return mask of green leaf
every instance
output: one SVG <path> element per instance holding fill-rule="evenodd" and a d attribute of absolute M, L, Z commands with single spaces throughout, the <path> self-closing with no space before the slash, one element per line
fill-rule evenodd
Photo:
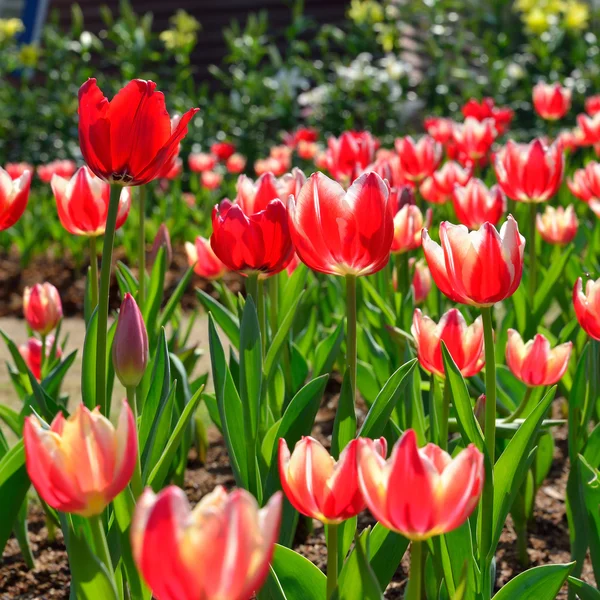
<path fill-rule="evenodd" d="M 378 382 L 373 367 L 369 364 L 359 360 L 357 362 L 357 386 L 360 393 L 369 407 L 372 405 L 380 391 L 381 387 Z"/>
<path fill-rule="evenodd" d="M 22 435 L 23 421 L 19 413 L 15 411 L 6 405 L 0 404 L 0 417 L 16 436 L 20 437 Z"/>
<path fill-rule="evenodd" d="M 326 373 L 330 373 L 334 363 L 339 353 L 344 335 L 344 323 L 342 320 L 333 332 L 316 346 L 313 364 L 313 372 L 316 376 L 320 376 Z"/>
<path fill-rule="evenodd" d="M 330 452 L 332 457 L 337 460 L 342 451 L 350 441 L 356 437 L 356 428 L 357 426 L 354 402 L 354 397 L 350 380 L 350 371 L 347 369 L 343 380 L 333 427 L 331 446 Z"/>
<path fill-rule="evenodd" d="M 541 322 L 542 318 L 554 296 L 553 289 L 560 279 L 563 272 L 573 250 L 573 246 L 571 244 L 557 261 L 552 262 L 550 267 L 541 280 L 534 297 L 534 311 L 531 319 L 533 323 L 537 323 Z"/>
<path fill-rule="evenodd" d="M 371 559 L 370 560 L 372 568 L 378 580 L 381 589 L 385 590 L 392 579 L 409 545 L 409 540 L 397 533 L 391 531 L 383 526 L 378 522 L 370 533 L 369 539 Z"/>
<path fill-rule="evenodd" d="M 207 312 L 211 314 L 216 322 L 223 331 L 234 348 L 239 349 L 240 343 L 240 324 L 238 318 L 234 315 L 211 296 L 200 289 L 196 290 L 198 299 L 204 307 Z"/>
<path fill-rule="evenodd" d="M 72 365 L 77 355 L 77 350 L 70 353 L 66 358 L 57 364 L 43 380 L 41 384 L 50 397 L 57 399 L 63 379 L 69 369 Z"/>
<path fill-rule="evenodd" d="M 385 301 L 377 291 L 371 282 L 365 277 L 361 277 L 360 281 L 364 290 L 368 293 L 377 306 L 382 312 L 387 323 L 396 323 L 396 316 L 394 311 Z"/>
<path fill-rule="evenodd" d="M 96 307 L 92 313 L 86 331 L 84 341 L 82 363 L 81 386 L 82 400 L 84 404 L 89 410 L 93 410 L 97 404 L 96 401 L 96 367 L 97 363 L 96 356 L 98 321 L 98 307 Z"/>
<path fill-rule="evenodd" d="M 574 563 L 562 565 L 546 565 L 530 569 L 518 575 L 507 583 L 492 599 L 497 600 L 554 600 L 572 570 Z"/>
<path fill-rule="evenodd" d="M 592 467 L 596 469 L 600 468 L 600 424 L 598 424 L 592 431 L 588 439 L 584 452 L 584 456 L 586 460 Z"/>
<path fill-rule="evenodd" d="M 574 577 L 570 576 L 568 578 L 569 587 L 575 590 L 577 595 L 580 600 L 600 600 L 600 591 L 583 581 Z"/>
<path fill-rule="evenodd" d="M 187 270 L 170 297 L 166 305 L 161 314 L 159 321 L 159 327 L 164 327 L 167 325 L 185 292 L 193 275 L 194 270 L 191 266 Z"/>
<path fill-rule="evenodd" d="M 148 332 L 150 340 L 150 346 L 153 347 L 152 339 L 156 339 L 156 334 L 160 332 L 160 326 L 158 329 L 153 325 L 158 322 L 158 316 L 163 298 L 165 275 L 167 268 L 167 259 L 165 250 L 162 246 L 158 252 L 153 265 L 149 284 L 142 311 L 145 323 L 148 324 Z"/>
<path fill-rule="evenodd" d="M 326 593 L 326 576 L 309 560 L 292 550 L 278 544 L 276 544 L 272 564 L 272 569 L 275 574 L 287 600 L 324 600 Z"/>
<path fill-rule="evenodd" d="M 594 469 L 586 462 L 585 458 L 579 455 L 580 476 L 583 488 L 584 503 L 587 510 L 587 518 L 588 538 L 591 560 L 594 573 L 596 580 L 600 580 L 600 472 Z"/>
<path fill-rule="evenodd" d="M 283 325 L 283 322 L 293 307 L 293 305 L 297 305 L 297 300 L 303 293 L 308 272 L 308 268 L 304 264 L 300 264 L 289 278 L 285 286 L 281 295 L 279 315 L 280 313 L 280 325 Z"/>
<path fill-rule="evenodd" d="M 410 380 L 409 376 L 416 364 L 417 360 L 413 359 L 400 367 L 389 379 L 386 383 L 370 409 L 358 435 L 362 437 L 376 438 L 382 435 L 389 420 L 392 412 L 405 388 L 406 383 Z"/>

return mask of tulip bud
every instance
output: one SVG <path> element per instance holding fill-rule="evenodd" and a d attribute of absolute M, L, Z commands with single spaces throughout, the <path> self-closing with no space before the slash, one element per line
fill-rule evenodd
<path fill-rule="evenodd" d="M 112 348 L 113 365 L 117 376 L 125 387 L 136 387 L 140 382 L 144 374 L 148 360 L 148 336 L 142 315 L 133 297 L 127 292 L 122 303 L 120 310 Z"/>
<path fill-rule="evenodd" d="M 486 394 L 481 394 L 478 398 L 474 409 L 474 413 L 475 417 L 479 424 L 483 432 L 485 429 L 485 416 L 486 398 Z"/>
<path fill-rule="evenodd" d="M 162 223 L 159 228 L 153 242 L 148 259 L 148 264 L 151 265 L 155 262 L 157 256 L 160 248 L 164 248 L 166 257 L 166 263 L 168 267 L 171 264 L 173 259 L 173 254 L 169 231 L 165 223 Z"/>
<path fill-rule="evenodd" d="M 58 324 L 63 315 L 62 309 L 62 305 L 59 293 L 55 286 L 47 282 L 43 284 L 37 284 L 32 288 L 26 287 L 24 291 L 23 302 L 24 315 L 30 328 L 44 336 L 51 332 Z"/>

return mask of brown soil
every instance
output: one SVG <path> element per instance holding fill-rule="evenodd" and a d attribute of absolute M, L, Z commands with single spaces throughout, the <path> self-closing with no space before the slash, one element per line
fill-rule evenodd
<path fill-rule="evenodd" d="M 16 540 L 11 539 L 4 553 L 4 563 L 0 569 L 0 600 L 67 600 L 69 596 L 69 574 L 66 554 L 58 531 L 57 542 L 47 542 L 47 532 L 41 510 L 32 504 L 29 525 L 30 537 L 37 567 L 30 572 L 23 561 Z M 530 526 L 529 558 L 532 566 L 570 562 L 569 537 L 564 503 L 568 473 L 566 438 L 566 427 L 555 430 L 556 447 L 554 464 L 549 475 L 538 494 L 533 522 Z M 185 479 L 185 490 L 191 502 L 195 503 L 218 484 L 231 488 L 234 484 L 225 447 L 219 434 L 212 429 L 209 433 L 210 444 L 205 465 L 200 463 L 192 450 Z M 516 536 L 509 517 L 501 538 L 497 553 L 497 588 L 525 569 L 519 563 L 515 544 Z M 325 571 L 326 551 L 323 526 L 315 521 L 313 532 L 297 535 L 295 549 Z M 334 414 L 334 396 L 330 395 L 318 415 L 313 434 L 324 443 L 328 443 Z M 399 600 L 403 596 L 409 564 L 407 554 L 385 594 L 388 600 Z M 582 578 L 593 586 L 594 578 L 589 558 L 585 564 Z M 366 511 L 359 517 L 359 528 L 375 524 L 372 518 Z M 339 390 L 339 382 L 332 381 L 329 391 Z M 556 599 L 567 600 L 566 590 L 562 590 Z"/>

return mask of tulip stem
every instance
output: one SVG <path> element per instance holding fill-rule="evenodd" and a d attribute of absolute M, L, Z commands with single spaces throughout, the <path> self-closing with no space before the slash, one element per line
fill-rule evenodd
<path fill-rule="evenodd" d="M 266 334 L 266 326 L 265 303 L 265 299 L 264 280 L 259 277 L 258 281 L 257 300 L 257 311 L 261 335 L 262 347 L 262 353 L 263 359 L 266 354 L 266 347 L 267 343 Z"/>
<path fill-rule="evenodd" d="M 272 276 L 269 280 L 268 286 L 269 298 L 270 302 L 269 309 L 269 320 L 271 332 L 271 336 L 270 339 L 273 340 L 278 328 L 278 315 L 279 293 L 279 282 L 277 276 Z"/>
<path fill-rule="evenodd" d="M 43 380 L 44 378 L 44 372 L 46 360 L 46 341 L 47 337 L 46 334 L 41 334 L 41 342 L 40 365 L 40 379 Z"/>
<path fill-rule="evenodd" d="M 447 450 L 448 444 L 448 428 L 450 412 L 451 386 L 447 379 L 444 384 L 442 407 L 442 413 L 439 420 L 439 445 L 443 450 Z"/>
<path fill-rule="evenodd" d="M 108 405 L 107 400 L 106 378 L 107 360 L 107 330 L 111 271 L 116 222 L 121 192 L 121 187 L 117 185 L 112 185 L 110 191 L 110 198 L 104 238 L 100 276 L 100 285 L 98 311 L 97 346 L 96 351 L 96 403 L 100 408 L 101 413 L 107 416 Z"/>
<path fill-rule="evenodd" d="M 101 515 L 95 515 L 88 518 L 97 556 L 106 567 L 110 577 L 113 582 L 115 578 L 114 570 L 108 546 Z"/>
<path fill-rule="evenodd" d="M 529 239 L 526 241 L 529 246 L 529 266 L 528 293 L 530 308 L 533 311 L 535 293 L 536 291 L 536 280 L 537 276 L 536 269 L 537 267 L 536 246 L 535 242 L 536 238 L 536 227 L 537 205 L 531 202 L 530 206 Z"/>
<path fill-rule="evenodd" d="M 339 525 L 335 524 L 326 525 L 327 531 L 327 549 L 328 553 L 327 560 L 327 599 L 332 598 L 337 587 L 338 575 L 338 531 Z"/>
<path fill-rule="evenodd" d="M 411 541 L 410 566 L 410 571 L 406 600 L 422 600 L 422 583 L 423 561 L 423 543 L 419 541 Z"/>
<path fill-rule="evenodd" d="M 143 481 L 142 476 L 140 451 L 138 445 L 137 452 L 136 462 L 131 482 L 131 486 L 134 497 L 137 500 L 141 495 L 143 491 Z M 136 429 L 138 429 L 138 415 L 136 399 L 136 389 L 133 385 L 126 388 L 127 400 L 134 417 Z"/>
<path fill-rule="evenodd" d="M 532 387 L 528 387 L 521 402 L 514 412 L 509 415 L 505 420 L 505 423 L 509 423 L 513 422 L 523 414 L 528 405 L 533 389 Z"/>
<path fill-rule="evenodd" d="M 398 293 L 400 294 L 400 305 L 398 306 L 397 319 L 397 325 L 402 327 L 403 306 L 410 289 L 409 262 L 409 255 L 405 252 L 395 254 L 395 258 L 396 276 Z"/>
<path fill-rule="evenodd" d="M 347 367 L 350 373 L 350 380 L 352 388 L 352 392 L 355 405 L 357 394 L 357 307 L 356 296 L 357 276 L 349 273 L 346 277 L 346 307 L 347 329 Z"/>
<path fill-rule="evenodd" d="M 138 290 L 138 304 L 141 310 L 143 310 L 145 302 L 145 284 L 146 270 L 145 265 L 146 261 L 145 236 L 145 216 L 146 190 L 145 186 L 138 186 L 138 206 L 139 210 L 138 239 L 138 271 L 139 275 Z"/>
<path fill-rule="evenodd" d="M 97 240 L 96 236 L 90 236 L 89 239 L 90 267 L 90 280 L 91 302 L 91 310 L 93 311 L 98 304 L 98 269 L 97 246 Z"/>

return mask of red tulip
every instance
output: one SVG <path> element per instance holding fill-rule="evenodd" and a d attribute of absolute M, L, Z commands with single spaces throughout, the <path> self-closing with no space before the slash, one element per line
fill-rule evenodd
<path fill-rule="evenodd" d="M 582 133 L 583 143 L 586 145 L 594 145 L 600 143 L 600 113 L 595 113 L 592 117 L 585 114 L 581 114 L 577 116 L 577 122 Z"/>
<path fill-rule="evenodd" d="M 569 110 L 571 105 L 571 90 L 562 86 L 558 83 L 550 84 L 544 82 L 540 82 L 533 87 L 533 105 L 538 115 L 547 120 L 558 120 L 565 116 Z"/>
<path fill-rule="evenodd" d="M 559 345 L 552 349 L 550 343 L 543 335 L 539 334 L 525 344 L 517 331 L 509 328 L 506 350 L 506 361 L 509 368 L 515 377 L 530 387 L 553 385 L 562 378 L 567 369 L 572 349 L 572 343 L 570 342 Z"/>
<path fill-rule="evenodd" d="M 76 170 L 76 165 L 74 161 L 70 160 L 56 160 L 49 163 L 37 166 L 37 173 L 39 178 L 45 183 L 50 183 L 54 175 L 57 175 L 69 179 L 72 177 Z"/>
<path fill-rule="evenodd" d="M 573 292 L 573 302 L 577 319 L 579 323 L 586 333 L 596 340 L 600 341 L 600 279 L 594 281 L 588 280 L 584 294 L 581 276 L 576 282 Z"/>
<path fill-rule="evenodd" d="M 121 89 L 110 103 L 103 95 L 94 78 L 89 80 L 81 86 L 79 93 L 79 137 L 82 154 L 90 169 L 99 177 L 107 182 L 125 185 L 142 185 L 156 178 L 165 164 L 170 162 L 178 151 L 180 142 L 186 135 L 188 122 L 199 109 L 191 109 L 181 117 L 174 132 L 171 128 L 171 121 L 165 107 L 164 94 L 155 91 L 156 84 L 150 81 L 134 80 Z"/>
<path fill-rule="evenodd" d="M 441 341 L 445 343 L 451 356 L 464 377 L 470 377 L 478 373 L 484 367 L 484 344 L 482 320 L 480 316 L 469 327 L 460 312 L 456 309 L 451 309 L 445 313 L 437 324 L 430 318 L 422 314 L 421 310 L 417 308 L 414 313 L 411 331 L 416 343 L 418 360 L 421 366 L 426 370 L 444 377 L 444 368 Z"/>
<path fill-rule="evenodd" d="M 237 184 L 237 194 L 235 202 L 240 205 L 246 214 L 252 214 L 265 209 L 269 202 L 275 199 L 279 198 L 282 202 L 286 203 L 290 195 L 297 197 L 303 184 L 306 182 L 306 177 L 300 169 L 294 168 L 291 173 L 288 173 L 277 179 L 271 172 L 264 173 L 255 182 L 244 175 L 240 175 Z"/>
<path fill-rule="evenodd" d="M 219 161 L 225 161 L 229 158 L 234 154 L 236 150 L 236 146 L 232 143 L 228 142 L 215 142 L 210 148 L 211 154 L 215 156 Z"/>
<path fill-rule="evenodd" d="M 240 154 L 234 153 L 227 159 L 226 164 L 226 168 L 229 173 L 236 174 L 241 173 L 245 169 L 246 165 L 246 158 Z"/>
<path fill-rule="evenodd" d="M 600 95 L 594 95 L 587 98 L 585 102 L 585 110 L 587 114 L 593 117 L 600 112 Z"/>
<path fill-rule="evenodd" d="M 564 130 L 560 132 L 556 139 L 557 142 L 560 143 L 564 150 L 572 151 L 579 147 L 583 145 L 584 141 L 584 137 L 582 132 L 580 128 L 576 128 L 572 130 Z"/>
<path fill-rule="evenodd" d="M 472 117 L 467 117 L 462 125 L 457 123 L 453 129 L 453 142 L 458 153 L 464 155 L 471 164 L 476 164 L 482 159 L 487 156 L 498 134 L 495 124 L 494 119 L 486 119 L 479 121 Z"/>
<path fill-rule="evenodd" d="M 323 446 L 313 437 L 303 437 L 296 445 L 291 455 L 284 438 L 279 439 L 279 470 L 282 487 L 289 501 L 300 513 L 328 524 L 338 524 L 362 512 L 366 506 L 358 486 L 357 459 L 358 439 L 352 440 L 341 453 L 338 462 L 334 460 Z M 385 437 L 372 442 L 375 450 L 381 458 L 386 456 L 387 444 Z"/>
<path fill-rule="evenodd" d="M 34 172 L 35 168 L 31 164 L 24 162 L 18 163 L 7 163 L 5 166 L 5 170 L 10 176 L 13 180 L 18 179 L 23 175 L 25 171 L 29 171 L 30 175 Z"/>
<path fill-rule="evenodd" d="M 380 155 L 380 151 L 376 160 L 365 169 L 365 172 L 376 172 L 382 179 L 387 181 L 392 189 L 398 189 L 410 183 L 406 178 L 402 170 L 400 158 L 397 154 L 391 151 Z"/>
<path fill-rule="evenodd" d="M 479 229 L 486 221 L 496 226 L 506 209 L 506 199 L 501 189 L 496 184 L 490 189 L 479 179 L 473 178 L 463 187 L 456 186 L 453 191 L 452 198 L 457 218 L 461 223 L 471 229 Z"/>
<path fill-rule="evenodd" d="M 328 140 L 327 159 L 327 167 L 333 177 L 339 181 L 353 181 L 373 160 L 378 144 L 377 140 L 367 131 L 360 132 L 350 131 L 345 131 L 339 138 L 331 137 Z"/>
<path fill-rule="evenodd" d="M 190 169 L 194 172 L 200 173 L 206 171 L 212 171 L 217 163 L 217 158 L 211 154 L 203 153 L 193 153 L 188 156 L 188 162 Z"/>
<path fill-rule="evenodd" d="M 53 421 L 49 430 L 43 428 L 35 416 L 26 417 L 24 427 L 24 441 L 27 472 L 36 491 L 47 504 L 58 511 L 73 513 L 87 517 L 101 514 L 109 503 L 125 488 L 132 477 L 137 456 L 137 435 L 134 417 L 127 403 L 124 401 L 116 430 L 107 418 L 101 415 L 98 408 L 91 411 L 81 404 L 67 420 L 60 411 Z"/>
<path fill-rule="evenodd" d="M 301 142 L 313 143 L 317 141 L 319 137 L 319 133 L 316 129 L 309 127 L 299 127 L 294 132 L 286 133 L 283 136 L 285 144 L 294 149 Z"/>
<path fill-rule="evenodd" d="M 33 337 L 28 340 L 27 344 L 24 344 L 19 347 L 19 351 L 31 372 L 39 382 L 42 378 L 41 367 L 42 342 L 38 339 Z M 54 336 L 48 335 L 45 342 L 45 348 L 44 357 L 46 361 L 50 357 L 55 340 Z M 57 344 L 55 351 L 55 355 L 58 360 L 62 355 L 62 349 Z"/>
<path fill-rule="evenodd" d="M 595 214 L 600 218 L 600 163 L 594 162 L 590 162 L 583 168 L 575 171 L 571 180 L 567 179 L 567 184 L 572 194 L 587 203 Z"/>
<path fill-rule="evenodd" d="M 227 268 L 216 255 L 212 249 L 210 241 L 205 238 L 197 236 L 194 244 L 188 242 L 184 243 L 189 265 L 194 268 L 194 272 L 198 275 L 206 279 L 213 280 L 221 278 L 227 270 Z"/>
<path fill-rule="evenodd" d="M 25 211 L 29 196 L 31 180 L 31 171 L 25 170 L 18 178 L 13 179 L 5 169 L 0 168 L 0 231 L 4 231 L 16 223 Z"/>
<path fill-rule="evenodd" d="M 400 162 L 400 168 L 405 178 L 414 183 L 418 184 L 433 173 L 441 161 L 442 155 L 442 146 L 431 137 L 426 134 L 416 141 L 410 136 L 396 139 L 395 146 Z"/>
<path fill-rule="evenodd" d="M 201 173 L 201 182 L 204 187 L 209 190 L 214 190 L 219 188 L 221 184 L 223 179 L 222 175 L 216 172 L 212 171 L 205 171 Z"/>
<path fill-rule="evenodd" d="M 510 214 L 499 233 L 491 223 L 486 223 L 477 231 L 470 231 L 464 226 L 443 222 L 440 226 L 441 247 L 429 237 L 427 229 L 423 229 L 422 240 L 423 248 L 433 279 L 440 290 L 453 301 L 478 306 L 490 306 L 512 295 L 519 286 L 522 274 L 525 239 L 520 235 L 516 222 Z"/>
<path fill-rule="evenodd" d="M 425 119 L 424 126 L 427 133 L 436 141 L 444 145 L 453 138 L 453 129 L 455 122 L 450 118 L 430 117 Z"/>
<path fill-rule="evenodd" d="M 42 335 L 46 335 L 56 328 L 63 315 L 61 299 L 57 288 L 47 282 L 42 284 L 36 284 L 31 288 L 26 286 L 23 296 L 23 310 L 25 318 L 30 328 Z"/>
<path fill-rule="evenodd" d="M 57 212 L 62 225 L 70 233 L 75 235 L 96 236 L 103 235 L 105 231 L 110 193 L 110 186 L 105 182 L 94 175 L 85 165 L 79 169 L 71 179 L 66 179 L 57 174 L 53 175 L 51 182 L 51 186 L 57 205 Z M 129 213 L 131 201 L 131 192 L 127 189 L 122 189 L 120 198 L 115 228 L 119 229 L 125 222 Z"/>
<path fill-rule="evenodd" d="M 426 262 L 422 259 L 417 260 L 414 258 L 409 259 L 409 266 L 414 269 L 412 284 L 414 301 L 416 305 L 423 303 L 431 290 L 432 285 L 431 274 Z"/>
<path fill-rule="evenodd" d="M 268 158 L 256 160 L 254 164 L 254 170 L 256 175 L 260 176 L 268 172 L 275 174 L 280 174 L 281 168 L 282 168 L 280 162 L 274 158 L 268 157 Z M 285 168 L 282 172 L 285 172 Z"/>
<path fill-rule="evenodd" d="M 567 244 L 573 240 L 577 232 L 578 226 L 578 220 L 573 205 L 569 205 L 566 210 L 561 205 L 556 209 L 551 206 L 547 206 L 543 214 L 538 213 L 536 216 L 536 223 L 537 229 L 544 241 L 551 244 L 563 245 Z"/>
<path fill-rule="evenodd" d="M 472 443 L 453 458 L 438 446 L 430 444 L 419 450 L 414 430 L 407 430 L 396 444 L 390 459 L 386 462 L 381 456 L 373 440 L 361 439 L 358 454 L 358 466 L 360 487 L 371 513 L 385 527 L 397 532 L 414 541 L 422 540 L 454 530 L 465 522 L 477 505 L 483 489 L 484 473 L 483 455 Z"/>
<path fill-rule="evenodd" d="M 389 200 L 389 188 L 376 173 L 362 174 L 345 193 L 342 186 L 318 171 L 312 175 L 302 188 L 297 198 L 290 197 L 288 204 L 290 229 L 293 241 L 300 259 L 313 270 L 330 274 L 343 275 L 352 274 L 360 276 L 375 273 L 387 264 L 394 233 L 392 204 Z"/>
<path fill-rule="evenodd" d="M 436 183 L 433 177 L 430 176 L 421 183 L 419 187 L 419 192 L 424 200 L 432 204 L 444 204 L 448 201 L 449 197 L 443 193 Z"/>
<path fill-rule="evenodd" d="M 246 490 L 235 490 L 229 494 L 220 486 L 206 496 L 191 511 L 185 492 L 172 485 L 155 495 L 149 487 L 138 500 L 131 528 L 131 542 L 134 559 L 143 577 L 157 600 L 248 600 L 262 585 L 267 577 L 281 520 L 281 494 L 277 492 L 261 510 L 256 501 Z"/>
<path fill-rule="evenodd" d="M 183 160 L 178 156 L 174 156 L 169 163 L 165 163 L 162 168 L 157 177 L 163 179 L 172 180 L 176 179 L 182 175 L 183 169 Z"/>
<path fill-rule="evenodd" d="M 471 179 L 472 173 L 471 169 L 466 169 L 454 161 L 448 161 L 438 170 L 432 173 L 432 178 L 441 193 L 449 199 L 451 198 L 455 186 L 464 186 Z"/>
<path fill-rule="evenodd" d="M 562 146 L 556 142 L 548 147 L 539 138 L 527 144 L 518 144 L 509 139 L 506 145 L 497 152 L 494 158 L 494 168 L 499 185 L 509 198 L 526 203 L 537 203 L 546 201 L 555 195 L 560 187 L 562 181 L 564 165 L 564 159 Z"/>
<path fill-rule="evenodd" d="M 424 219 L 421 210 L 416 206 L 407 204 L 401 208 L 394 218 L 394 236 L 391 248 L 391 253 L 402 253 L 417 249 L 421 246 L 421 232 L 424 227 L 430 227 L 432 218 L 432 214 L 431 209 L 428 209 Z"/>
<path fill-rule="evenodd" d="M 321 147 L 317 143 L 300 140 L 296 148 L 297 153 L 300 158 L 308 161 L 313 160 L 319 151 Z"/>
<path fill-rule="evenodd" d="M 284 269 L 291 259 L 294 251 L 290 234 L 286 209 L 280 199 L 271 201 L 263 211 L 248 215 L 244 211 L 241 206 L 232 203 L 226 199 L 214 207 L 212 215 L 213 234 L 210 239 L 212 248 L 218 258 L 231 270 L 247 274 L 251 272 L 261 272 L 266 275 L 273 275 Z"/>
<path fill-rule="evenodd" d="M 505 132 L 513 118 L 514 112 L 509 108 L 495 106 L 495 101 L 491 98 L 487 97 L 478 102 L 474 99 L 470 99 L 462 108 L 462 112 L 465 119 L 470 117 L 480 121 L 491 118 L 494 122 L 496 130 L 499 135 Z"/>

